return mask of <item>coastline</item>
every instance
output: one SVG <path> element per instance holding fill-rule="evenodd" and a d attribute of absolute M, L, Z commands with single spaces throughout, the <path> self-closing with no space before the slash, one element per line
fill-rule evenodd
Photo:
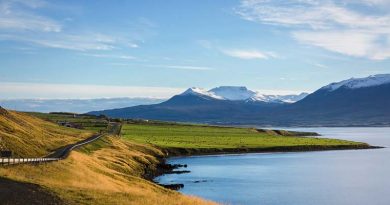
<path fill-rule="evenodd" d="M 167 163 L 168 158 L 183 157 L 210 156 L 226 155 L 230 154 L 234 154 L 238 155 L 242 154 L 259 153 L 270 153 L 268 154 L 277 153 L 307 152 L 326 151 L 358 150 L 377 149 L 385 148 L 386 147 L 376 146 L 372 146 L 368 144 L 364 143 L 359 145 L 347 145 L 325 146 L 315 146 L 311 145 L 307 146 L 284 146 L 264 148 L 225 148 L 221 149 L 213 148 L 198 149 L 188 148 L 160 148 L 165 154 L 165 156 L 158 158 L 159 163 L 152 168 L 148 167 L 145 171 L 143 178 L 152 182 L 158 185 L 169 189 L 176 190 L 176 191 L 184 187 L 182 184 L 160 184 L 153 179 L 163 175 L 168 174 L 182 174 L 180 173 L 176 173 L 174 170 L 179 167 L 186 167 L 186 165 L 176 164 L 171 164 Z"/>
<path fill-rule="evenodd" d="M 336 145 L 332 146 L 318 145 L 292 146 L 277 146 L 265 148 L 220 148 L 202 148 L 198 149 L 192 148 L 160 148 L 167 154 L 166 158 L 175 157 L 202 156 L 209 155 L 237 154 L 256 153 L 274 153 L 297 152 L 302 152 L 325 151 L 350 150 L 373 149 L 379 149 L 385 147 L 377 146 L 372 146 L 368 144 L 362 144 L 358 145 Z"/>

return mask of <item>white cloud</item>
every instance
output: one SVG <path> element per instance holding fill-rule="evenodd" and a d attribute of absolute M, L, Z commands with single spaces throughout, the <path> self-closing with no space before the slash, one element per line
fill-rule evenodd
<path fill-rule="evenodd" d="M 94 54 L 86 53 L 82 53 L 82 55 L 94 57 L 101 58 L 112 58 L 117 59 L 132 60 L 136 59 L 136 57 L 129 55 L 119 55 L 103 54 Z"/>
<path fill-rule="evenodd" d="M 46 18 L 37 16 L 26 16 L 28 15 L 20 16 L 8 16 L 0 15 L 0 29 L 5 29 L 26 30 L 34 31 L 53 32 L 60 32 L 62 28 L 62 26 L 56 22 Z"/>
<path fill-rule="evenodd" d="M 185 70 L 213 70 L 214 68 L 209 67 L 195 66 L 179 65 L 165 65 L 167 66 L 163 66 L 161 67 L 171 68 Z"/>
<path fill-rule="evenodd" d="M 139 45 L 134 43 L 130 43 L 127 45 L 131 48 L 139 48 Z"/>
<path fill-rule="evenodd" d="M 275 52 L 267 51 L 260 51 L 256 49 L 228 49 L 224 48 L 214 45 L 214 43 L 208 40 L 198 40 L 197 43 L 198 44 L 204 48 L 209 49 L 215 50 L 224 54 L 228 56 L 237 58 L 249 60 L 252 59 L 264 59 L 275 58 L 279 58 L 279 57 Z"/>
<path fill-rule="evenodd" d="M 390 58 L 390 46 L 389 41 L 383 42 L 378 35 L 350 30 L 346 31 L 328 31 L 318 32 L 320 31 L 312 32 L 294 32 L 293 35 L 297 40 L 303 43 L 316 46 L 335 52 L 351 56 L 360 57 L 364 57 L 375 60 L 382 60 Z"/>
<path fill-rule="evenodd" d="M 270 52 L 263 52 L 256 50 L 244 50 L 234 49 L 230 50 L 228 49 L 224 49 L 226 50 L 221 50 L 223 53 L 229 56 L 242 59 L 264 59 L 275 58 L 276 56 L 274 53 Z"/>
<path fill-rule="evenodd" d="M 62 29 L 62 25 L 55 21 L 51 19 L 38 15 L 32 13 L 24 10 L 19 9 L 15 9 L 16 6 L 17 8 L 20 4 L 28 7 L 34 9 L 41 7 L 45 5 L 45 3 L 41 1 L 14 1 L 7 0 L 0 2 L 0 30 L 15 30 L 30 31 L 53 32 L 60 32 Z"/>
<path fill-rule="evenodd" d="M 45 35 L 45 34 L 38 35 L 32 34 L 34 35 L 26 34 L 22 35 L 0 34 L 0 40 L 5 40 L 18 41 L 37 45 L 45 47 L 54 48 L 59 48 L 63 49 L 83 51 L 94 50 L 110 50 L 114 49 L 117 43 L 116 39 L 110 36 L 105 35 L 97 33 L 93 34 L 88 33 L 84 34 L 78 34 L 78 35 L 58 33 L 58 34 Z"/>
<path fill-rule="evenodd" d="M 313 65 L 320 68 L 330 68 L 328 66 L 320 63 L 312 63 L 312 65 Z"/>
<path fill-rule="evenodd" d="M 14 41 L 23 42 L 29 44 L 38 45 L 43 47 L 56 48 L 81 51 L 96 50 L 112 50 L 121 47 L 139 48 L 139 45 L 134 42 L 134 39 L 130 40 L 125 37 L 121 37 L 121 35 L 105 34 L 88 30 L 81 32 L 72 30 L 71 25 L 72 21 L 62 19 L 58 21 L 54 18 L 49 17 L 38 14 L 40 9 L 43 7 L 53 10 L 48 2 L 41 0 L 30 0 L 26 1 L 20 0 L 4 0 L 0 2 L 0 40 L 5 41 Z M 68 17 L 67 19 L 72 19 Z"/>
<path fill-rule="evenodd" d="M 10 2 L 22 4 L 29 7 L 33 8 L 37 8 L 46 6 L 47 4 L 48 3 L 42 0 L 27 0 L 29 1 L 23 0 L 4 0 L 4 2 Z"/>
<path fill-rule="evenodd" d="M 183 65 L 159 65 L 141 64 L 135 64 L 117 63 L 111 63 L 110 65 L 114 66 L 127 67 L 133 66 L 140 67 L 144 67 L 159 68 L 176 69 L 180 70 L 199 71 L 207 71 L 216 69 L 212 67 L 201 66 Z"/>
<path fill-rule="evenodd" d="M 202 71 L 213 70 L 215 69 L 211 67 L 201 66 L 184 65 L 144 65 L 142 66 L 150 67 L 163 68 L 167 68 L 183 70 L 198 70 Z"/>
<path fill-rule="evenodd" d="M 91 50 L 112 50 L 115 46 L 116 41 L 113 37 L 101 34 L 83 34 L 81 35 L 60 35 L 45 39 L 25 39 L 28 41 L 44 46 L 54 48 L 59 48 L 73 50 L 78 50 L 82 51 Z"/>
<path fill-rule="evenodd" d="M 382 6 L 386 6 L 390 5 L 390 1 L 388 0 L 360 0 L 361 3 L 364 3 L 368 5 L 374 6 L 378 5 Z M 354 3 L 359 2 L 359 0 L 349 0 L 350 3 Z"/>
<path fill-rule="evenodd" d="M 123 86 L 115 86 L 93 85 L 62 84 L 51 84 L 29 83 L 12 83 L 0 82 L 0 95 L 2 98 L 15 99 L 13 98 L 22 99 L 28 98 L 63 99 L 76 99 L 81 98 L 83 99 L 109 97 L 133 97 L 156 98 L 160 98 L 165 99 L 182 92 L 186 89 L 182 88 L 158 87 Z"/>
<path fill-rule="evenodd" d="M 362 57 L 374 60 L 382 60 L 390 58 L 389 40 L 390 36 L 390 14 L 387 12 L 380 12 L 381 6 L 390 2 L 386 0 L 362 0 L 358 1 L 344 0 L 340 1 L 330 0 L 294 0 L 290 1 L 278 0 L 242 0 L 240 6 L 236 11 L 238 15 L 247 20 L 258 22 L 264 24 L 287 27 L 291 29 L 293 37 L 302 43 L 319 47 L 334 52 L 356 57 Z M 370 7 L 370 9 L 362 10 L 357 10 L 356 4 L 363 8 Z M 374 9 L 377 12 L 368 12 Z"/>
<path fill-rule="evenodd" d="M 294 26 L 308 26 L 314 29 L 320 29 L 333 28 L 337 26 L 340 26 L 352 28 L 363 28 L 372 27 L 376 28 L 382 26 L 390 26 L 389 22 L 390 16 L 380 16 L 363 14 L 342 6 L 345 4 L 337 4 L 333 1 L 315 0 L 312 1 L 308 0 L 293 0 L 288 2 L 280 0 L 271 1 L 267 0 L 243 0 L 240 9 L 236 12 L 244 18 L 250 20 L 277 25 Z"/>

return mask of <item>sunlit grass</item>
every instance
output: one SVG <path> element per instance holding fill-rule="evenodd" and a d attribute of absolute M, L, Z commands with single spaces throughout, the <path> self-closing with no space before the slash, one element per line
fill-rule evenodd
<path fill-rule="evenodd" d="M 205 204 L 215 204 L 198 198 L 184 195 L 174 191 L 170 191 L 141 178 L 147 169 L 155 169 L 158 162 L 157 157 L 163 157 L 163 153 L 158 149 L 151 146 L 125 141 L 116 137 L 106 137 L 91 144 L 80 150 L 73 152 L 68 159 L 62 161 L 35 166 L 29 165 L 21 165 L 5 168 L 0 168 L 0 175 L 16 180 L 39 184 L 54 192 L 69 204 L 92 204 L 96 205 L 115 204 L 137 204 L 152 205 L 157 204 L 166 205 L 171 204 L 182 205 Z"/>
<path fill-rule="evenodd" d="M 245 128 L 228 128 L 192 125 L 187 125 L 160 123 L 135 123 L 123 125 L 122 137 L 106 136 L 71 153 L 67 160 L 38 165 L 30 165 L 26 164 L 7 167 L 0 167 L 0 176 L 15 180 L 38 184 L 55 193 L 68 204 L 143 204 L 178 205 L 215 204 L 199 198 L 183 195 L 177 192 L 165 189 L 143 178 L 148 172 L 156 170 L 159 159 L 166 157 L 165 150 L 175 148 L 201 149 L 217 148 L 221 149 L 230 148 L 256 148 L 321 145 L 319 146 L 358 145 L 364 144 L 341 140 L 300 137 L 287 137 L 276 135 L 271 132 L 262 132 L 255 129 Z M 16 151 L 20 155 L 30 155 L 35 156 L 44 154 L 57 147 L 72 143 L 90 135 L 94 129 L 86 130 L 78 130 L 59 126 L 54 123 L 33 117 L 22 113 L 11 112 L 0 117 L 0 132 L 2 138 L 0 142 Z M 49 121 L 62 120 L 64 116 L 52 117 Z M 41 117 L 48 116 L 43 113 Z M 91 119 L 82 119 L 87 121 Z"/>
<path fill-rule="evenodd" d="M 60 161 L 37 165 L 25 164 L 10 166 L 0 166 L 0 176 L 19 181 L 37 184 L 53 192 L 68 204 L 89 204 L 94 205 L 117 204 L 132 204 L 136 205 L 140 204 L 151 205 L 157 204 L 164 205 L 172 204 L 181 205 L 206 204 L 215 204 L 198 198 L 183 195 L 177 192 L 166 189 L 142 178 L 150 171 L 156 170 L 160 158 L 164 157 L 163 152 L 158 148 L 148 145 L 134 142 L 130 142 L 114 136 L 106 136 L 94 142 L 84 146 L 72 152 L 68 158 Z M 0 115 L 0 135 L 2 148 L 6 147 L 21 156 L 39 157 L 59 147 L 73 143 L 91 135 L 91 131 L 62 127 L 49 121 L 62 120 L 64 116 L 57 116 L 48 121 L 22 113 L 8 111 Z M 48 116 L 43 113 L 41 117 Z"/>
<path fill-rule="evenodd" d="M 81 125 L 83 129 L 95 132 L 99 132 L 101 130 L 106 131 L 108 126 L 108 121 L 104 118 L 100 118 L 95 116 L 85 115 L 77 115 L 69 113 L 44 113 L 30 112 L 32 113 L 27 113 L 29 114 L 54 123 L 62 122 L 66 121 L 67 122 L 75 123 Z"/>
<path fill-rule="evenodd" d="M 304 146 L 311 145 L 328 146 L 351 145 L 358 145 L 363 143 L 352 142 L 343 140 L 308 137 L 288 137 L 273 135 L 250 128 L 228 128 L 207 126 L 185 125 L 171 125 L 147 123 L 138 123 L 134 124 L 127 124 L 122 127 L 122 135 L 126 139 L 142 143 L 148 143 L 166 148 L 222 148 L 265 148 L 285 146 Z"/>
<path fill-rule="evenodd" d="M 65 145 L 74 143 L 90 136 L 93 132 L 67 128 L 58 125 L 20 112 L 9 111 L 4 114 L 0 114 L 0 148 L 3 150 L 11 150 L 14 154 L 14 156 L 27 157 L 38 157 L 46 155 L 56 149 Z"/>

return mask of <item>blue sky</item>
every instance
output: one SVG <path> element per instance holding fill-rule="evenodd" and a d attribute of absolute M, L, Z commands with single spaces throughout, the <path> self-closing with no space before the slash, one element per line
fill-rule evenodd
<path fill-rule="evenodd" d="M 352 77 L 361 77 L 381 73 L 390 73 L 390 3 L 386 0 L 293 0 L 289 1 L 275 0 L 226 0 L 222 1 L 196 0 L 169 0 L 165 1 L 143 0 L 84 1 L 76 0 L 57 1 L 29 0 L 0 0 L 0 98 L 83 98 L 106 97 L 168 97 L 189 87 L 197 87 L 210 88 L 222 85 L 243 85 L 262 92 L 279 94 L 313 91 L 326 84 Z"/>

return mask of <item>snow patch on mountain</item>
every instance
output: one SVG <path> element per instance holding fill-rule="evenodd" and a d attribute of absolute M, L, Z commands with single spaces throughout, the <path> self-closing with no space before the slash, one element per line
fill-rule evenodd
<path fill-rule="evenodd" d="M 283 103 L 293 103 L 303 99 L 304 98 L 309 94 L 307 93 L 303 93 L 296 95 L 267 95 L 258 93 L 254 96 L 252 97 L 247 101 L 260 101 L 264 102 Z"/>
<path fill-rule="evenodd" d="M 298 101 L 302 99 L 308 95 L 308 93 L 302 93 L 298 95 L 268 95 L 262 94 L 258 92 L 250 90 L 243 86 L 221 86 L 212 89 L 208 91 L 204 89 L 200 88 L 190 88 L 180 95 L 195 95 L 199 96 L 208 97 L 221 100 L 243 101 L 252 102 L 262 102 L 283 103 L 293 103 Z"/>
<path fill-rule="evenodd" d="M 212 93 L 223 98 L 227 100 L 245 100 L 250 98 L 257 94 L 256 92 L 249 90 L 245 87 L 243 86 L 221 86 L 219 87 L 214 88 L 208 91 L 210 92 L 208 93 Z"/>
<path fill-rule="evenodd" d="M 330 84 L 321 88 L 326 90 L 333 91 L 338 89 L 342 87 L 351 89 L 355 89 L 360 88 L 377 86 L 390 83 L 390 74 L 381 74 L 377 75 L 372 75 L 368 77 L 362 78 L 353 78 L 346 80 Z"/>
<path fill-rule="evenodd" d="M 180 95 L 183 95 L 181 96 L 189 95 L 204 96 L 213 98 L 222 100 L 225 98 L 216 95 L 213 93 L 206 90 L 202 88 L 193 87 L 188 89 Z"/>

